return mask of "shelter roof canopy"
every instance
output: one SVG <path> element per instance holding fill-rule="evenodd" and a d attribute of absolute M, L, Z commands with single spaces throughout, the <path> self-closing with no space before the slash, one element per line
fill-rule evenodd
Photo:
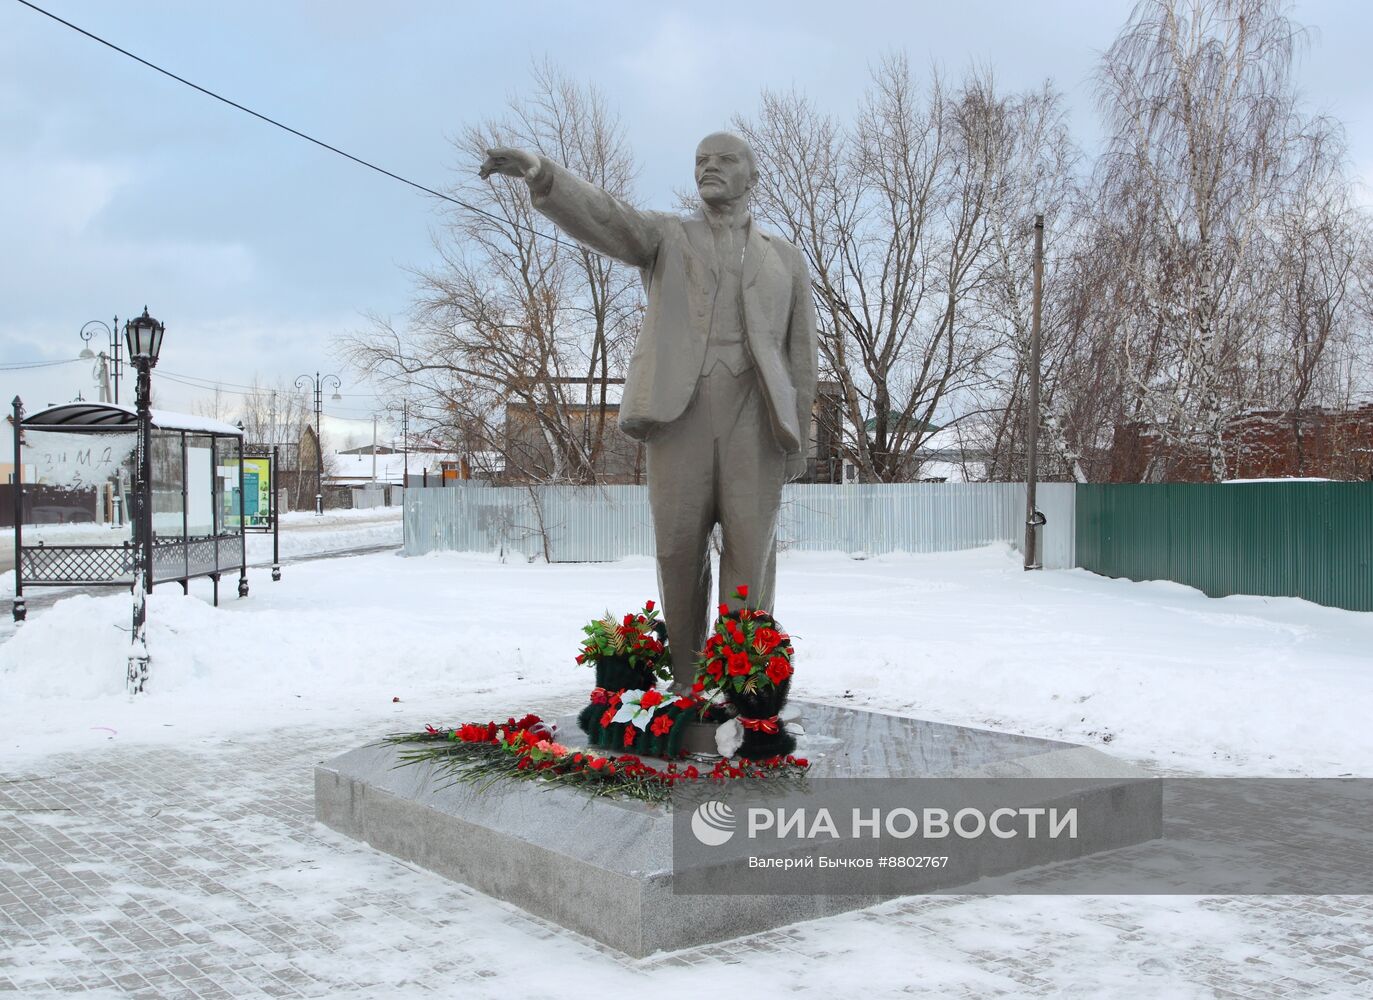
<path fill-rule="evenodd" d="M 48 429 L 81 432 L 114 432 L 134 430 L 137 426 L 137 413 L 134 408 L 122 404 L 106 403 L 77 402 L 52 406 L 34 413 L 23 420 L 23 427 L 38 430 Z M 231 424 L 211 418 L 162 410 L 152 409 L 151 414 L 153 426 L 158 429 L 191 432 L 224 436 L 243 437 L 243 431 Z"/>

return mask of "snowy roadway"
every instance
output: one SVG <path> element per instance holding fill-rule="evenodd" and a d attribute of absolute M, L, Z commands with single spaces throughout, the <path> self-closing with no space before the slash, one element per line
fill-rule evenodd
<path fill-rule="evenodd" d="M 150 605 L 151 686 L 134 702 L 122 694 L 128 595 L 76 596 L 56 603 L 0 648 L 0 986 L 30 997 L 84 989 L 143 996 L 503 996 L 555 989 L 560 996 L 698 996 L 719 989 L 777 995 L 1168 997 L 1371 995 L 1373 902 L 1365 897 L 948 897 L 908 899 L 719 946 L 633 961 L 448 882 L 375 854 L 312 823 L 312 764 L 390 731 L 580 702 L 592 678 L 571 662 L 582 622 L 604 611 L 636 608 L 656 590 L 650 561 L 552 566 L 451 554 L 408 559 L 389 553 L 293 565 L 283 581 L 211 609 L 207 586 L 156 593 Z M 797 697 L 1083 742 L 1169 774 L 1373 776 L 1373 676 L 1367 668 L 1373 618 L 1287 599 L 1207 598 L 1177 585 L 1113 582 L 1079 571 L 1026 574 L 1004 548 L 854 561 L 838 555 L 785 553 L 779 565 L 780 618 L 798 640 Z"/>

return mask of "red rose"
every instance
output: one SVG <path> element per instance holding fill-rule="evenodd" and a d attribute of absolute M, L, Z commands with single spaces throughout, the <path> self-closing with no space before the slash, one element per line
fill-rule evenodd
<path fill-rule="evenodd" d="M 644 608 L 645 612 L 652 612 L 655 606 L 655 602 L 653 600 L 649 600 L 645 602 Z"/>
<path fill-rule="evenodd" d="M 724 669 L 721 663 L 718 659 L 712 659 L 706 663 L 705 670 L 714 680 L 719 681 L 723 675 Z"/>
<path fill-rule="evenodd" d="M 777 630 L 766 627 L 761 627 L 756 630 L 754 637 L 755 644 L 761 644 L 764 652 L 768 652 L 775 648 L 781 641 L 781 635 Z"/>
<path fill-rule="evenodd" d="M 793 674 L 793 668 L 785 658 L 779 657 L 773 657 L 769 660 L 766 670 L 767 677 L 775 684 L 780 684 Z"/>
<path fill-rule="evenodd" d="M 694 697 L 690 696 L 683 696 L 674 700 L 673 705 L 679 709 L 687 709 L 692 707 L 696 704 Z"/>
<path fill-rule="evenodd" d="M 659 715 L 652 722 L 650 728 L 652 733 L 657 736 L 661 736 L 666 735 L 673 725 L 673 720 L 666 715 Z"/>
<path fill-rule="evenodd" d="M 796 757 L 793 762 L 797 767 L 806 768 L 810 765 L 808 759 L 800 757 Z"/>
<path fill-rule="evenodd" d="M 704 682 L 700 680 L 696 680 L 693 684 L 692 689 L 693 693 L 700 694 L 704 692 L 705 688 Z"/>
<path fill-rule="evenodd" d="M 729 615 L 729 609 L 727 605 L 722 602 L 718 607 L 718 612 L 721 617 Z"/>
<path fill-rule="evenodd" d="M 640 704 L 642 708 L 654 708 L 663 702 L 663 695 L 658 690 L 649 690 L 644 693 L 641 699 Z"/>
<path fill-rule="evenodd" d="M 737 589 L 736 594 L 739 600 L 747 600 L 748 588 L 746 585 L 740 585 Z"/>
<path fill-rule="evenodd" d="M 749 658 L 746 653 L 732 651 L 726 654 L 728 662 L 728 671 L 731 676 L 743 676 L 750 673 L 751 667 Z"/>
<path fill-rule="evenodd" d="M 575 658 L 575 662 L 580 665 L 584 663 L 585 659 L 585 655 L 577 655 Z"/>

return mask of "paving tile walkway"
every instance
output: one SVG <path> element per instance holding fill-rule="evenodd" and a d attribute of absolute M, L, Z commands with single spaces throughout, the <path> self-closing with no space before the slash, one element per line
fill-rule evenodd
<path fill-rule="evenodd" d="M 29 997 L 75 994 L 156 998 L 492 996 L 703 996 L 725 988 L 759 995 L 1014 997 L 1373 997 L 1373 897 L 936 897 L 899 900 L 858 913 L 769 932 L 746 940 L 633 961 L 529 915 L 342 838 L 313 822 L 312 765 L 370 738 L 362 731 L 287 733 L 186 747 L 110 747 L 100 753 L 57 755 L 0 776 L 0 993 Z"/>

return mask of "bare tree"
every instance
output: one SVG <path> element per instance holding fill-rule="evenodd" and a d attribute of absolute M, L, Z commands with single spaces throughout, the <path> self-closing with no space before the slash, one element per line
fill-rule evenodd
<path fill-rule="evenodd" d="M 269 385 L 255 377 L 251 388 L 243 395 L 239 415 L 244 427 L 246 442 L 264 446 L 283 445 L 298 445 L 305 425 L 312 423 L 313 415 L 309 397 L 284 379 Z"/>
<path fill-rule="evenodd" d="M 1293 55 L 1300 33 L 1277 0 L 1143 0 L 1101 63 L 1098 97 L 1111 138 L 1099 164 L 1094 202 L 1100 207 L 1090 253 L 1115 265 L 1094 291 L 1111 302 L 1111 310 L 1098 316 L 1119 348 L 1119 423 L 1147 423 L 1174 450 L 1204 447 L 1211 479 L 1226 477 L 1225 428 L 1237 414 L 1276 394 L 1263 388 L 1270 365 L 1283 364 L 1263 342 L 1286 280 L 1272 252 L 1277 211 L 1314 175 L 1329 172 L 1321 162 L 1336 141 L 1330 121 L 1301 115 L 1292 76 Z"/>
<path fill-rule="evenodd" d="M 822 377 L 836 380 L 842 393 L 842 448 L 868 481 L 902 481 L 918 473 L 916 451 L 952 407 L 972 405 L 973 393 L 985 386 L 1012 329 L 1029 329 L 1019 277 L 1018 234 L 1027 234 L 1034 201 L 1060 182 L 1068 159 L 1055 96 L 1046 91 L 1012 97 L 997 94 L 989 75 L 969 74 L 956 89 L 934 73 L 923 90 L 914 82 L 906 58 L 893 55 L 875 67 L 871 88 L 850 125 L 842 125 L 800 94 L 764 92 L 758 118 L 736 121 L 760 157 L 756 211 L 804 251 L 813 272 L 820 320 Z M 1024 171 L 1045 166 L 1053 180 L 1028 180 Z"/>
<path fill-rule="evenodd" d="M 525 480 L 595 482 L 612 428 L 612 380 L 622 376 L 640 315 L 638 276 L 623 266 L 559 238 L 551 225 L 533 211 L 525 186 L 478 182 L 474 169 L 490 146 L 513 145 L 535 149 L 622 198 L 629 196 L 635 168 L 616 120 L 595 88 L 579 87 L 546 63 L 535 67 L 530 97 L 512 100 L 506 117 L 468 128 L 453 142 L 460 178 L 453 192 L 482 212 L 456 209 L 435 239 L 440 265 L 415 273 L 418 297 L 404 329 L 378 318 L 368 333 L 345 338 L 342 350 L 354 366 L 378 379 L 389 392 L 416 401 L 434 429 L 463 453 L 500 452 L 506 475 Z"/>

